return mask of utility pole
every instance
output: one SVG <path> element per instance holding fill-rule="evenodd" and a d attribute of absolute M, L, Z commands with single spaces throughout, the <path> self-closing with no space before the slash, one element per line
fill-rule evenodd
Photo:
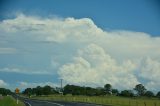
<path fill-rule="evenodd" d="M 63 79 L 59 79 L 61 80 L 61 92 L 63 96 L 63 90 L 62 85 L 63 87 L 62 82 L 63 84 Z"/>

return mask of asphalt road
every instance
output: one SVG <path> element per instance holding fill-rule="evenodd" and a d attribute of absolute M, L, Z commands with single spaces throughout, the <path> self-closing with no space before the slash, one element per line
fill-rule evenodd
<path fill-rule="evenodd" d="M 72 102 L 65 102 L 61 101 L 63 102 L 59 101 L 45 101 L 37 100 L 25 99 L 23 100 L 26 105 L 27 106 L 103 106 L 101 105 L 92 104 L 86 103 Z"/>

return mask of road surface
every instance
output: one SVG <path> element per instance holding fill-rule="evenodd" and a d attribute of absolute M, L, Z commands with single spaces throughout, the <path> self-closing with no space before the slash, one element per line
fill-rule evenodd
<path fill-rule="evenodd" d="M 103 106 L 101 105 L 92 104 L 86 103 L 72 102 L 55 101 L 47 101 L 41 100 L 43 101 L 39 100 L 34 100 L 28 99 L 24 99 L 24 104 L 25 102 L 26 106 Z"/>

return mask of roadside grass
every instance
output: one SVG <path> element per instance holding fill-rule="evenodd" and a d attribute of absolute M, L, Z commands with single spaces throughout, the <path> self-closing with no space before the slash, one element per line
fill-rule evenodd
<path fill-rule="evenodd" d="M 34 99 L 49 100 L 58 101 L 62 101 L 79 102 L 83 102 L 92 103 L 105 105 L 120 106 L 160 106 L 160 99 L 154 98 L 147 98 L 143 97 L 139 98 L 128 98 L 124 97 L 112 96 L 80 96 L 64 95 L 66 96 L 58 95 L 49 95 L 47 96 L 35 96 L 31 97 Z"/>
<path fill-rule="evenodd" d="M 19 104 L 17 104 L 15 99 L 13 97 L 9 96 L 5 96 L 1 98 L 0 101 L 0 106 L 25 106 L 25 104 L 20 101 L 19 100 Z"/>

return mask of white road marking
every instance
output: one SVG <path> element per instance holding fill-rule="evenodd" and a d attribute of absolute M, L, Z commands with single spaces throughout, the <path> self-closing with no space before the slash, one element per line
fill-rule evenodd
<path fill-rule="evenodd" d="M 54 102 L 43 101 L 37 100 L 31 100 L 31 101 L 44 102 L 51 104 L 53 104 L 59 106 L 65 106 Z M 28 102 L 26 103 L 30 105 L 28 106 L 31 106 Z"/>
<path fill-rule="evenodd" d="M 30 106 L 32 106 L 29 102 L 23 101 Z"/>
<path fill-rule="evenodd" d="M 54 104 L 60 106 L 65 106 L 57 103 L 45 101 L 46 102 L 52 104 Z"/>

